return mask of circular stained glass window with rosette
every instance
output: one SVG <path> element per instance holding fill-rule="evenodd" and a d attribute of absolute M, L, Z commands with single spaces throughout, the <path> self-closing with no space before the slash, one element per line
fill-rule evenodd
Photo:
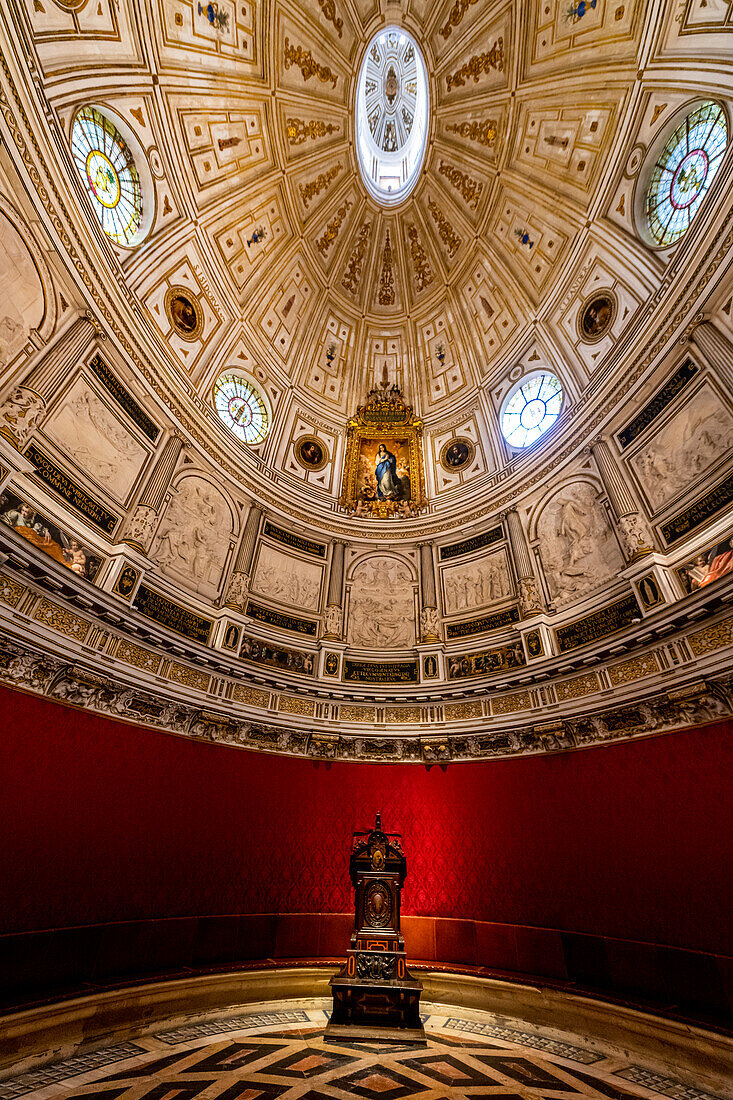
<path fill-rule="evenodd" d="M 91 200 L 94 211 L 105 233 L 118 244 L 130 246 L 140 238 L 143 222 L 143 197 L 140 177 L 133 154 L 127 142 L 114 122 L 94 106 L 86 106 L 77 113 L 72 127 L 71 142 L 73 158 Z"/>
<path fill-rule="evenodd" d="M 217 413 L 222 421 L 237 438 L 250 445 L 257 444 L 263 441 L 269 429 L 270 417 L 264 398 L 250 380 L 238 374 L 228 373 L 219 377 L 214 388 L 214 403 Z"/>
<path fill-rule="evenodd" d="M 654 242 L 662 246 L 671 245 L 686 233 L 710 186 L 724 156 L 727 145 L 728 131 L 726 116 L 722 106 L 714 102 L 706 102 L 699 105 L 682 120 L 668 137 L 654 163 L 646 194 L 646 221 L 648 230 Z"/>
<path fill-rule="evenodd" d="M 369 42 L 360 70 L 356 95 L 356 121 L 357 151 L 361 175 L 370 193 L 382 206 L 400 203 L 414 187 L 423 163 L 428 129 L 428 85 L 426 67 L 418 44 L 409 32 L 396 26 L 389 26 L 379 31 Z"/>
<path fill-rule="evenodd" d="M 523 448 L 530 446 L 556 422 L 562 408 L 563 392 L 559 379 L 552 373 L 545 371 L 535 373 L 527 377 L 511 390 L 504 403 L 501 415 L 501 429 L 506 440 L 512 447 Z"/>

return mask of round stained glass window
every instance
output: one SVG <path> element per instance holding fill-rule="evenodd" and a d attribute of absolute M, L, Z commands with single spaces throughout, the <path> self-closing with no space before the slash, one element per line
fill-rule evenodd
<path fill-rule="evenodd" d="M 511 391 L 505 402 L 501 416 L 501 429 L 506 440 L 512 447 L 525 448 L 532 444 L 555 423 L 562 407 L 563 393 L 561 384 L 558 378 L 550 372 L 538 372 L 522 380 L 520 384 Z"/>
<path fill-rule="evenodd" d="M 425 65 L 418 44 L 408 32 L 395 26 L 388 26 L 373 37 L 368 46 L 360 70 L 356 96 L 356 127 L 358 159 L 363 180 L 373 197 L 384 206 L 401 202 L 413 188 L 422 166 L 428 129 L 428 85 Z"/>
<path fill-rule="evenodd" d="M 219 417 L 234 435 L 242 441 L 249 444 L 257 444 L 263 441 L 269 429 L 269 413 L 263 397 L 249 380 L 238 374 L 228 373 L 218 379 L 214 388 L 214 404 Z"/>
<path fill-rule="evenodd" d="M 140 234 L 143 212 L 142 190 L 139 174 L 130 148 L 113 122 L 94 106 L 87 106 L 78 112 L 73 125 L 71 139 L 73 158 L 86 187 L 96 214 L 105 233 L 118 244 L 131 245 Z"/>
<path fill-rule="evenodd" d="M 727 123 L 724 109 L 715 102 L 707 102 L 700 105 L 685 117 L 668 138 L 654 164 L 646 195 L 646 219 L 649 232 L 657 244 L 667 246 L 679 239 L 688 229 L 694 216 L 701 204 L 723 159 L 727 143 Z"/>

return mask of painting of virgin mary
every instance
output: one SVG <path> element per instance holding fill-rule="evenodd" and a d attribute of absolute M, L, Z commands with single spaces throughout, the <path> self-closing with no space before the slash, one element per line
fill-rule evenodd
<path fill-rule="evenodd" d="M 384 444 L 380 443 L 377 451 L 375 465 L 375 474 L 377 485 L 377 495 L 380 500 L 394 499 L 399 496 L 401 486 L 396 474 L 396 456 L 388 450 Z"/>

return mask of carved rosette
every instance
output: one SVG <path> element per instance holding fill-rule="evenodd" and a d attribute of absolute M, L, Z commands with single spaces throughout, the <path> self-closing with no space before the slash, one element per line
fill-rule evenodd
<path fill-rule="evenodd" d="M 244 612 L 246 605 L 249 588 L 250 577 L 245 572 L 235 571 L 232 575 L 225 600 L 226 606 L 239 611 Z"/>
<path fill-rule="evenodd" d="M 35 391 L 23 386 L 17 386 L 7 396 L 0 407 L 0 432 L 18 451 L 23 447 L 45 413 L 46 407 L 44 399 Z"/>
<path fill-rule="evenodd" d="M 544 607 L 537 580 L 535 578 L 526 577 L 519 579 L 519 595 L 521 614 L 525 618 L 544 611 Z"/>
<path fill-rule="evenodd" d="M 145 554 L 151 545 L 158 517 L 157 511 L 148 505 L 138 505 L 133 513 L 128 519 L 125 532 L 120 540 L 133 546 Z"/>
<path fill-rule="evenodd" d="M 440 641 L 440 630 L 441 628 L 439 615 L 436 607 L 425 607 L 421 609 L 420 618 L 420 627 L 421 641 L 426 642 Z"/>
<path fill-rule="evenodd" d="M 340 640 L 342 636 L 342 607 L 332 604 L 326 607 L 324 618 L 324 637 L 333 640 Z"/>
<path fill-rule="evenodd" d="M 617 522 L 619 536 L 624 554 L 628 562 L 632 562 L 652 552 L 652 536 L 648 525 L 639 513 L 632 512 L 619 518 Z"/>

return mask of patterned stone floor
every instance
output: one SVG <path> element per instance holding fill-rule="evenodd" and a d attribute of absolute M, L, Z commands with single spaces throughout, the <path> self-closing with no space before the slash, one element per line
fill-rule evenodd
<path fill-rule="evenodd" d="M 587 1041 L 567 1041 L 546 1030 L 482 1013 L 462 1010 L 456 1014 L 442 1006 L 423 1006 L 428 1045 L 420 1048 L 380 1044 L 324 1043 L 323 1031 L 327 1018 L 320 1002 L 308 1002 L 307 1007 L 282 1007 L 282 1003 L 249 1014 L 194 1023 L 85 1054 L 0 1082 L 0 1100 L 240 1100 L 343 1100 L 354 1096 L 369 1100 L 460 1100 L 581 1100 L 632 1100 L 636 1098 L 682 1100 L 720 1100 L 712 1094 L 680 1082 Z"/>

